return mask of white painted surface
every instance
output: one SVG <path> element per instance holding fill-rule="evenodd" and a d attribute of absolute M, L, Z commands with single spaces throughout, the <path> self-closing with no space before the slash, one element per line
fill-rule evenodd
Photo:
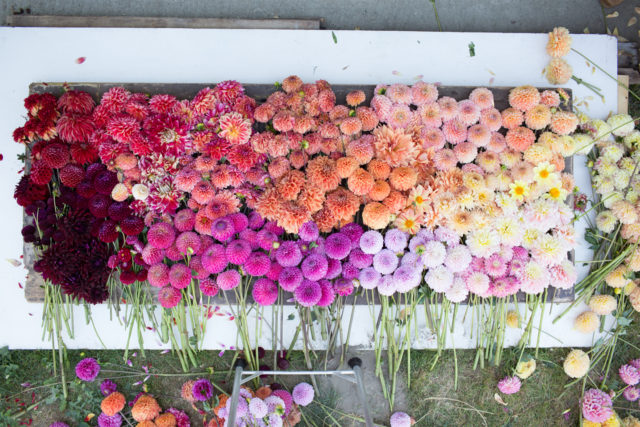
<path fill-rule="evenodd" d="M 337 45 L 329 31 L 224 30 L 186 29 L 103 29 L 13 28 L 1 27 L 0 32 L 0 53 L 2 60 L 0 95 L 0 132 L 4 159 L 0 164 L 0 198 L 4 207 L 0 212 L 0 276 L 3 282 L 0 302 L 0 346 L 7 345 L 13 348 L 48 348 L 51 344 L 41 341 L 40 321 L 43 304 L 27 304 L 18 283 L 24 283 L 25 269 L 11 265 L 6 259 L 19 259 L 22 249 L 22 213 L 11 197 L 22 165 L 16 158 L 23 148 L 10 140 L 13 129 L 23 124 L 25 112 L 22 105 L 30 83 L 41 81 L 211 83 L 231 79 L 247 83 L 272 83 L 294 73 L 306 81 L 324 79 L 334 84 L 412 83 L 419 78 L 429 82 L 463 86 L 513 86 L 528 84 L 540 87 L 549 86 L 541 72 L 548 60 L 545 52 L 546 34 L 381 32 L 336 31 Z M 595 98 L 589 101 L 587 112 L 593 117 L 603 118 L 617 107 L 617 83 L 598 71 L 593 74 L 583 59 L 572 51 L 566 58 L 573 67 L 574 74 L 601 88 L 606 97 L 604 102 Z M 548 306 L 543 325 L 542 346 L 589 346 L 594 338 L 570 330 L 573 320 L 585 307 L 578 307 L 553 326 Z M 609 35 L 573 35 L 575 48 L 588 56 L 613 76 L 617 73 L 616 39 Z M 104 305 L 93 309 L 95 324 L 108 348 L 124 348 L 126 339 L 123 327 L 109 321 L 109 313 Z M 208 326 L 205 348 L 219 348 L 235 344 L 235 325 L 224 318 L 214 316 Z M 76 338 L 65 342 L 71 348 L 101 348 L 90 325 L 85 325 L 83 310 L 80 306 L 76 314 Z M 357 310 L 351 345 L 370 345 L 370 317 L 367 307 Z M 468 327 L 461 323 L 455 330 L 455 345 L 460 348 L 476 346 Z M 590 189 L 584 158 L 576 158 L 575 174 L 578 185 L 584 192 Z M 594 95 L 587 89 L 570 82 L 576 100 Z M 145 348 L 161 348 L 159 341 L 149 332 L 145 337 Z M 576 260 L 589 260 L 590 256 L 583 243 L 576 251 Z M 519 331 L 509 330 L 505 342 L 512 345 L 519 340 Z M 414 345 L 421 348 L 435 346 L 426 334 Z M 470 58 L 468 44 L 474 42 L 476 55 Z M 555 304 L 554 313 L 564 310 L 565 304 Z M 86 57 L 84 64 L 75 63 L 78 57 Z M 578 225 L 578 235 L 582 235 L 583 225 Z M 580 265 L 580 279 L 586 274 Z M 265 335 L 263 345 L 271 340 Z"/>

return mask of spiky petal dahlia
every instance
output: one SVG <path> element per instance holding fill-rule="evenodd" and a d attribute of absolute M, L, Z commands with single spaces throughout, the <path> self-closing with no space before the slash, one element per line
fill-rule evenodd
<path fill-rule="evenodd" d="M 406 133 L 403 128 L 394 129 L 388 126 L 384 125 L 377 128 L 374 132 L 374 146 L 377 158 L 386 162 L 392 167 L 407 166 L 415 159 L 418 151 L 417 147 L 412 138 L 411 134 Z"/>
<path fill-rule="evenodd" d="M 540 93 L 535 87 L 526 85 L 517 87 L 511 90 L 509 94 L 509 104 L 514 108 L 521 111 L 527 111 L 540 103 Z"/>
<path fill-rule="evenodd" d="M 243 144 L 248 142 L 251 136 L 251 123 L 249 119 L 244 119 L 242 115 L 235 112 L 234 112 L 223 115 L 220 119 L 219 123 L 221 131 L 219 132 L 219 136 L 223 137 L 233 144 Z"/>

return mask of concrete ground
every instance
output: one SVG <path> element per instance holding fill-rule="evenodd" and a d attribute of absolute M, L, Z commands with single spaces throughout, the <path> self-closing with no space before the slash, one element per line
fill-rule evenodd
<path fill-rule="evenodd" d="M 189 1 L 171 0 L 113 0 L 107 1 L 85 0 L 0 0 L 0 23 L 4 24 L 7 15 L 15 13 L 28 13 L 44 15 L 144 16 L 243 18 L 263 19 L 274 18 L 322 19 L 322 28 L 335 29 L 438 31 L 438 27 L 432 2 L 428 0 L 398 0 L 390 1 L 368 0 L 353 0 L 346 2 L 342 0 L 307 1 L 293 0 L 193 0 Z M 598 0 L 538 0 L 534 1 L 494 0 L 435 0 L 442 30 L 462 32 L 547 32 L 555 26 L 565 26 L 575 33 L 581 33 L 587 29 L 592 33 L 606 33 L 605 18 L 609 14 L 606 23 L 612 33 L 616 27 L 620 35 L 630 40 L 639 41 L 640 15 L 633 9 L 640 6 L 639 0 L 625 0 L 620 6 L 603 11 Z M 636 22 L 630 21 L 633 17 L 637 17 Z"/>

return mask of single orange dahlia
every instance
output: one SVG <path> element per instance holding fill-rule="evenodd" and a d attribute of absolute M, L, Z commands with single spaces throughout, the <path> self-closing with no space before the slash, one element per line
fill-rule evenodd
<path fill-rule="evenodd" d="M 393 187 L 397 190 L 402 191 L 406 191 L 414 187 L 417 181 L 418 175 L 414 169 L 410 167 L 398 167 L 393 170 L 390 175 L 390 182 Z"/>
<path fill-rule="evenodd" d="M 102 400 L 101 405 L 101 410 L 107 415 L 111 417 L 121 411 L 124 407 L 126 403 L 125 396 L 121 393 L 116 391 L 110 394 Z"/>
<path fill-rule="evenodd" d="M 364 169 L 358 168 L 348 179 L 347 183 L 349 189 L 355 194 L 359 196 L 363 196 L 367 194 L 373 187 L 374 183 L 374 179 L 371 174 Z"/>

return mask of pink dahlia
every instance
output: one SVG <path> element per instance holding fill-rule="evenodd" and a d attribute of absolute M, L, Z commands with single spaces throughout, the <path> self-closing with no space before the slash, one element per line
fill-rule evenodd
<path fill-rule="evenodd" d="M 390 427 L 411 427 L 413 424 L 411 417 L 407 414 L 403 412 L 396 412 L 391 415 L 390 420 Z"/>
<path fill-rule="evenodd" d="M 295 386 L 292 393 L 293 401 L 297 404 L 301 406 L 307 406 L 313 401 L 314 397 L 314 389 L 310 384 L 302 382 Z"/>
<path fill-rule="evenodd" d="M 509 377 L 507 376 L 498 382 L 498 389 L 504 394 L 514 394 L 519 391 L 521 387 L 521 383 L 520 379 L 516 376 Z"/>
<path fill-rule="evenodd" d="M 342 265 L 340 261 L 335 259 L 329 258 L 328 261 L 328 269 L 325 278 L 330 280 L 333 279 L 337 278 L 341 274 L 342 270 Z"/>
<path fill-rule="evenodd" d="M 306 307 L 310 307 L 316 305 L 320 300 L 322 296 L 322 290 L 318 282 L 314 282 L 307 280 L 303 280 L 301 284 L 295 289 L 294 294 L 296 302 L 302 306 Z"/>
<path fill-rule="evenodd" d="M 176 306 L 180 301 L 182 297 L 181 291 L 171 286 L 166 286 L 161 288 L 158 294 L 158 300 L 161 306 L 165 308 L 172 308 Z"/>
<path fill-rule="evenodd" d="M 58 99 L 57 104 L 58 108 L 62 110 L 65 113 L 72 113 L 89 114 L 94 109 L 95 103 L 92 98 L 87 92 L 74 90 L 68 90 Z"/>
<path fill-rule="evenodd" d="M 216 219 L 211 226 L 211 233 L 214 238 L 221 242 L 229 241 L 235 233 L 235 230 L 233 222 L 230 218 L 226 217 L 222 217 Z"/>
<path fill-rule="evenodd" d="M 291 241 L 283 241 L 277 249 L 275 253 L 275 257 L 277 261 L 281 266 L 286 267 L 292 267 L 296 266 L 301 262 L 302 258 L 302 254 L 299 247 L 295 242 Z"/>
<path fill-rule="evenodd" d="M 582 415 L 587 420 L 596 423 L 603 423 L 613 414 L 611 397 L 606 393 L 598 389 L 591 389 L 586 391 L 582 399 Z"/>
<path fill-rule="evenodd" d="M 619 375 L 621 379 L 625 384 L 633 386 L 640 382 L 640 371 L 633 366 L 629 364 L 624 364 L 619 369 Z"/>
<path fill-rule="evenodd" d="M 373 255 L 368 254 L 364 253 L 358 246 L 358 248 L 354 248 L 351 252 L 349 256 L 349 261 L 355 268 L 362 269 L 371 266 L 373 261 Z"/>
<path fill-rule="evenodd" d="M 516 294 L 520 288 L 520 283 L 515 277 L 509 276 L 497 278 L 493 281 L 490 286 L 490 291 L 492 295 L 498 297 L 498 298 L 505 297 Z"/>
<path fill-rule="evenodd" d="M 239 285 L 241 280 L 241 277 L 238 271 L 234 270 L 228 270 L 221 273 L 217 276 L 216 282 L 220 290 L 229 290 L 233 289 Z"/>
<path fill-rule="evenodd" d="M 492 255 L 484 261 L 484 265 L 485 273 L 493 277 L 501 277 L 506 273 L 507 269 L 507 265 L 498 253 Z"/>
<path fill-rule="evenodd" d="M 473 101 L 469 100 L 464 100 L 458 103 L 458 113 L 457 117 L 460 122 L 467 126 L 477 123 L 480 118 L 480 109 Z"/>
<path fill-rule="evenodd" d="M 295 267 L 284 267 L 279 273 L 278 278 L 278 282 L 283 289 L 287 291 L 292 292 L 301 284 L 304 279 L 302 272 L 299 268 Z"/>
<path fill-rule="evenodd" d="M 265 306 L 272 305 L 277 300 L 278 294 L 278 287 L 275 282 L 269 279 L 265 278 L 259 278 L 254 284 L 252 291 L 252 295 L 254 300 L 260 305 Z"/>
<path fill-rule="evenodd" d="M 399 84 L 391 84 L 387 89 L 385 94 L 392 102 L 397 103 L 408 105 L 412 103 L 412 91 L 407 85 Z"/>
<path fill-rule="evenodd" d="M 327 257 L 339 260 L 346 258 L 349 254 L 351 250 L 351 241 L 347 235 L 343 233 L 335 233 L 329 236 L 328 236 L 325 242 L 325 249 Z"/>
<path fill-rule="evenodd" d="M 169 283 L 169 268 L 164 264 L 156 264 L 151 266 L 148 270 L 147 275 L 147 279 L 150 285 L 156 287 L 160 287 L 164 286 Z"/>
<path fill-rule="evenodd" d="M 199 288 L 203 295 L 212 297 L 218 294 L 219 288 L 215 281 L 210 278 L 205 278 L 200 280 L 199 281 Z"/>
<path fill-rule="evenodd" d="M 128 115 L 123 115 L 115 117 L 108 122 L 106 128 L 109 135 L 115 140 L 120 143 L 127 144 L 131 142 L 134 136 L 138 134 L 140 130 L 140 123 L 134 118 Z"/>
<path fill-rule="evenodd" d="M 637 401 L 640 397 L 640 391 L 638 388 L 634 387 L 628 387 L 624 389 L 623 393 L 623 397 L 628 401 Z"/>
<path fill-rule="evenodd" d="M 457 119 L 446 121 L 442 127 L 442 131 L 445 137 L 446 141 L 454 145 L 463 142 L 467 139 L 467 127 L 464 123 Z"/>
<path fill-rule="evenodd" d="M 251 253 L 251 247 L 249 243 L 245 241 L 240 239 L 236 239 L 228 243 L 225 251 L 226 259 L 232 264 L 238 265 L 242 265 L 246 262 L 248 258 Z"/>
<path fill-rule="evenodd" d="M 326 307 L 333 303 L 335 299 L 335 292 L 333 287 L 331 283 L 327 280 L 320 280 L 319 283 L 321 290 L 322 294 L 320 299 L 316 305 L 322 307 Z"/>
<path fill-rule="evenodd" d="M 302 261 L 301 268 L 304 277 L 309 280 L 316 281 L 323 279 L 326 275 L 328 268 L 328 262 L 326 256 L 317 253 L 309 255 Z"/>
<path fill-rule="evenodd" d="M 227 267 L 228 263 L 225 252 L 224 246 L 217 244 L 213 244 L 206 249 L 201 255 L 202 264 L 205 270 L 212 274 L 216 274 L 221 272 Z"/>
<path fill-rule="evenodd" d="M 178 263 L 173 265 L 170 269 L 169 274 L 169 281 L 171 285 L 175 288 L 179 289 L 183 289 L 187 287 L 191 283 L 192 275 L 191 268 L 190 268 L 184 264 Z"/>
<path fill-rule="evenodd" d="M 248 227 L 249 221 L 246 215 L 242 213 L 235 213 L 228 216 L 228 218 L 232 221 L 235 233 L 239 233 L 241 232 Z"/>
<path fill-rule="evenodd" d="M 417 81 L 411 88 L 412 99 L 412 103 L 419 106 L 422 105 L 435 102 L 438 97 L 438 89 L 434 84 L 426 83 L 422 81 Z"/>
<path fill-rule="evenodd" d="M 249 275 L 255 277 L 264 276 L 270 270 L 271 266 L 271 262 L 269 258 L 266 254 L 261 253 L 253 252 L 246 261 L 243 266 L 244 272 Z"/>
<path fill-rule="evenodd" d="M 82 114 L 71 113 L 62 115 L 58 120 L 56 124 L 56 129 L 59 137 L 67 142 L 87 142 L 93 133 L 95 128 L 95 125 L 91 116 Z"/>
<path fill-rule="evenodd" d="M 152 112 L 160 114 L 169 114 L 174 113 L 177 109 L 179 105 L 178 101 L 174 96 L 166 94 L 161 94 L 151 97 L 149 102 L 149 106 Z"/>
<path fill-rule="evenodd" d="M 171 246 L 175 239 L 175 231 L 172 225 L 164 222 L 160 222 L 151 226 L 148 232 L 147 236 L 149 244 L 153 247 L 159 249 L 165 249 Z"/>
<path fill-rule="evenodd" d="M 188 209 L 184 209 L 177 212 L 173 219 L 174 225 L 177 230 L 181 232 L 185 232 L 193 230 L 195 222 L 195 214 L 192 210 Z"/>
<path fill-rule="evenodd" d="M 91 358 L 86 358 L 77 363 L 75 369 L 77 377 L 83 381 L 91 382 L 96 378 L 100 371 L 100 365 L 95 359 Z"/>
<path fill-rule="evenodd" d="M 201 247 L 201 240 L 199 236 L 194 232 L 190 231 L 186 231 L 181 233 L 176 239 L 175 244 L 180 254 L 185 255 L 193 255 L 198 253 Z"/>
<path fill-rule="evenodd" d="M 365 289 L 373 289 L 377 287 L 381 277 L 381 274 L 372 267 L 366 267 L 360 271 L 358 279 L 361 286 Z"/>
<path fill-rule="evenodd" d="M 251 135 L 251 124 L 250 120 L 246 119 L 239 113 L 231 112 L 220 117 L 219 124 L 221 130 L 218 134 L 233 144 L 244 144 L 250 141 L 249 140 Z"/>
<path fill-rule="evenodd" d="M 244 88 L 239 82 L 232 80 L 229 80 L 218 83 L 213 90 L 213 93 L 218 100 L 223 103 L 230 103 L 235 100 L 239 97 L 244 94 Z"/>
<path fill-rule="evenodd" d="M 122 87 L 114 87 L 109 90 L 103 94 L 102 99 L 101 97 L 100 105 L 111 114 L 116 114 L 122 111 L 129 100 L 131 96 L 131 93 Z"/>

